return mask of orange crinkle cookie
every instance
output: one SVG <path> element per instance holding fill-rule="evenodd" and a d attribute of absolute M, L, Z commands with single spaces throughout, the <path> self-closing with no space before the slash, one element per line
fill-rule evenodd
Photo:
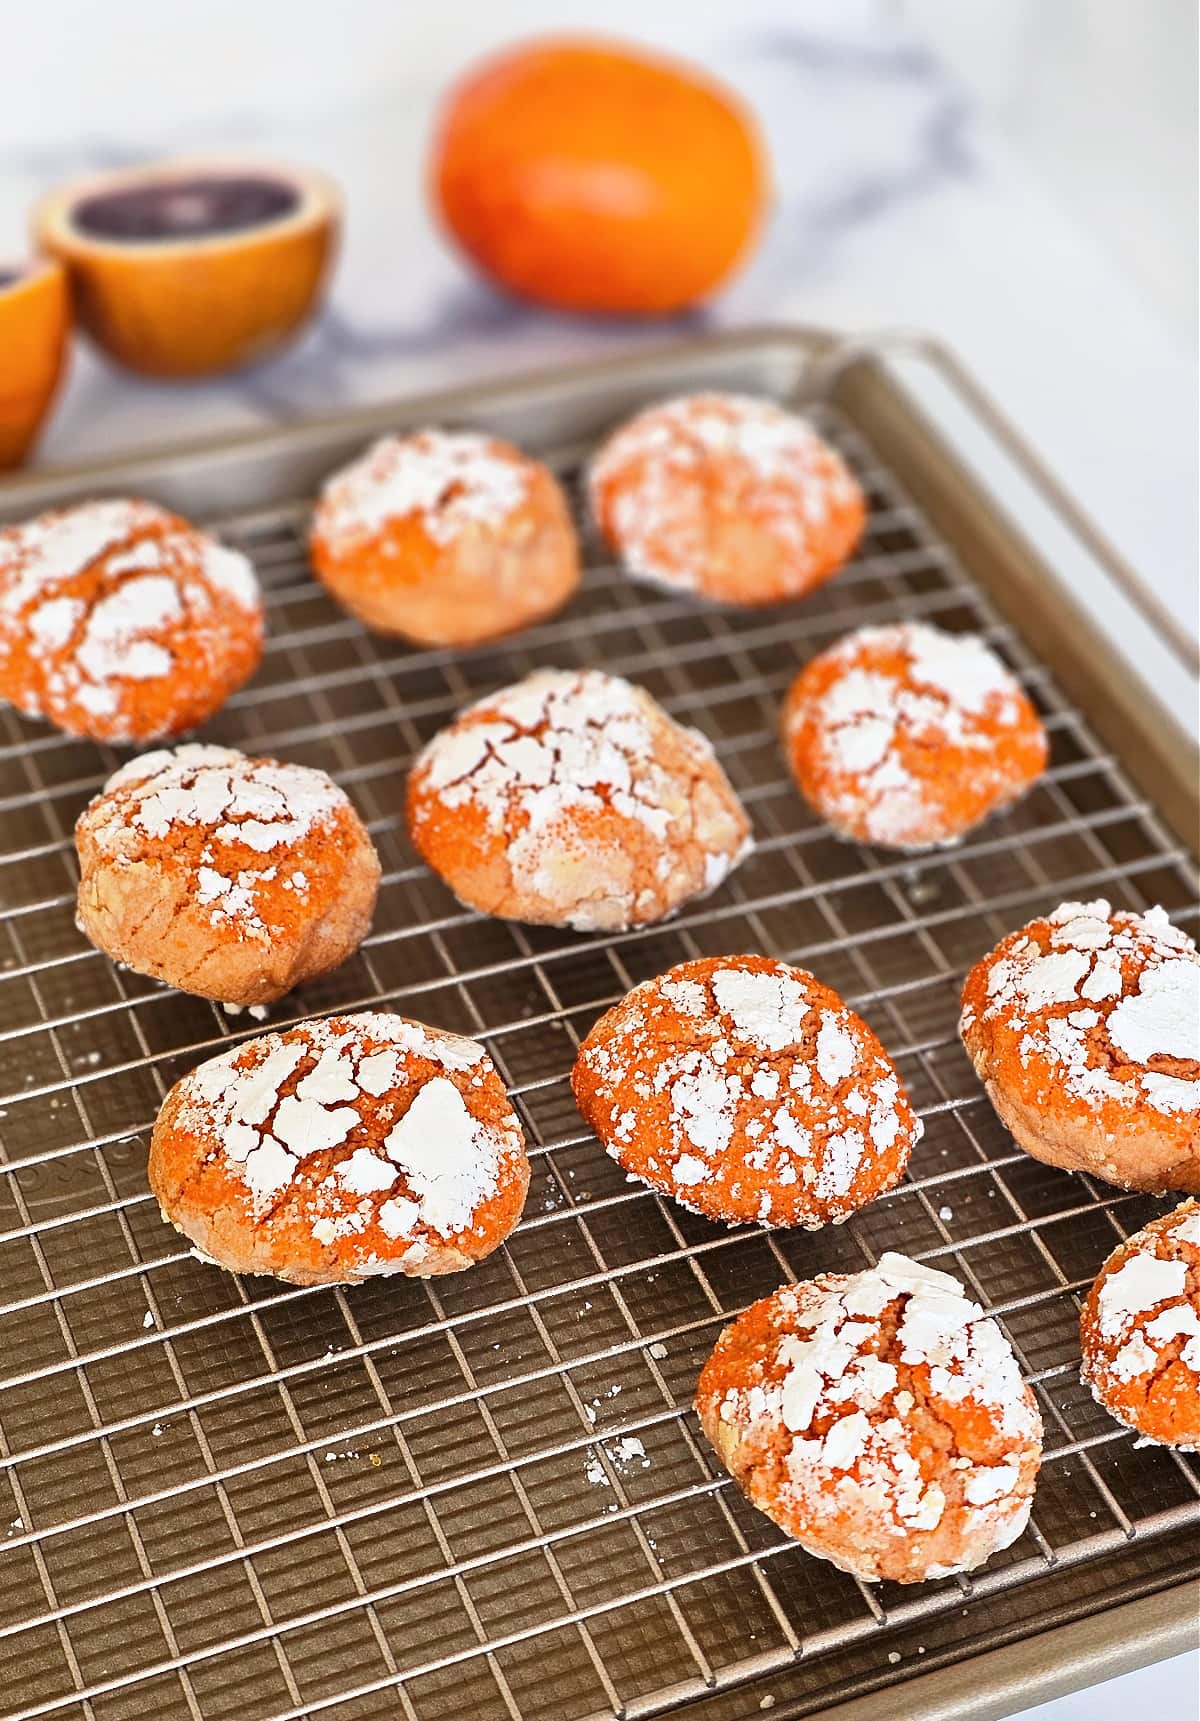
<path fill-rule="evenodd" d="M 812 1228 L 843 1219 L 897 1182 L 922 1131 L 892 1064 L 874 1034 L 834 993 L 805 971 L 770 958 L 747 956 L 688 961 L 638 986 L 597 1022 L 580 1047 L 571 1082 L 580 1111 L 608 1151 L 626 1170 L 695 1212 L 730 1224 L 751 1221 Z"/>
<path fill-rule="evenodd" d="M 501 917 L 586 930 L 622 929 L 659 920 L 690 899 L 714 889 L 750 849 L 748 820 L 705 737 L 672 721 L 647 692 L 620 678 L 597 671 L 543 670 L 468 707 L 423 749 L 409 776 L 407 803 L 409 829 L 415 848 L 466 905 Z"/>
<path fill-rule="evenodd" d="M 425 645 L 468 645 L 507 634 L 551 615 L 569 599 L 579 581 L 578 544 L 565 497 L 549 469 L 506 442 L 477 433 L 431 429 L 382 439 L 326 483 L 314 516 L 311 541 L 314 566 L 323 583 L 347 609 L 371 627 Z"/>
<path fill-rule="evenodd" d="M 652 406 L 616 431 L 600 450 L 588 476 L 591 507 L 603 536 L 636 578 L 732 604 L 759 605 L 800 597 L 839 570 L 853 554 L 865 525 L 865 504 L 861 489 L 839 454 L 804 419 L 763 398 L 703 393 Z"/>
<path fill-rule="evenodd" d="M 840 834 L 852 840 L 905 850 L 952 844 L 985 818 L 1023 795 L 1042 773 L 1049 755 L 1046 734 L 1034 707 L 999 658 L 977 636 L 949 634 L 928 625 L 905 623 L 854 631 L 807 664 L 789 690 L 782 717 L 783 740 L 792 772 L 804 799 Z"/>
<path fill-rule="evenodd" d="M 865 1581 L 919 1582 L 971 1570 L 1017 1539 L 1027 1525 L 1041 1457 L 1041 1420 L 1006 1336 L 951 1276 L 887 1252 L 875 1268 L 849 1276 L 827 1275 L 783 1289 L 756 1303 L 724 1330 L 700 1377 L 695 1406 L 705 1433 L 751 1501 L 807 1549 Z"/>
<path fill-rule="evenodd" d="M 68 733 L 111 742 L 143 742 L 175 735 L 205 722 L 256 669 L 262 654 L 263 615 L 259 588 L 249 560 L 176 516 L 144 501 L 114 500 L 81 504 L 0 531 L 0 695 L 28 716 L 41 716 Z"/>
<path fill-rule="evenodd" d="M 1025 1150 L 1052 1165 L 1093 1174 L 1122 1187 L 1155 1192 L 1200 1192 L 1200 958 L 1192 941 L 1157 907 L 1140 914 L 1117 910 L 1103 900 L 1067 904 L 1011 934 L 971 970 L 964 987 L 960 1032 L 965 1047 L 1001 1120 Z"/>
<path fill-rule="evenodd" d="M 358 947 L 369 928 L 380 876 L 379 861 L 368 833 L 344 792 L 322 771 L 196 743 L 139 756 L 114 774 L 76 822 L 76 844 L 79 858 L 78 925 L 112 959 L 191 993 L 239 1006 L 264 1004 L 340 964 Z"/>
<path fill-rule="evenodd" d="M 1148 1440 L 1188 1450 L 1200 1449 L 1200 1205 L 1189 1200 L 1133 1235 L 1108 1257 L 1084 1304 L 1081 1319 L 1082 1378 L 1110 1414 Z"/>
<path fill-rule="evenodd" d="M 302 1285 L 354 1282 L 376 1275 L 432 1276 L 467 1268 L 493 1251 L 517 1225 L 528 1188 L 529 1169 L 522 1132 L 494 1066 L 480 1044 L 398 1016 L 371 1012 L 307 1023 L 244 1043 L 199 1066 L 169 1090 L 154 1126 L 148 1176 L 165 1218 L 216 1263 L 238 1273 L 266 1273 Z"/>

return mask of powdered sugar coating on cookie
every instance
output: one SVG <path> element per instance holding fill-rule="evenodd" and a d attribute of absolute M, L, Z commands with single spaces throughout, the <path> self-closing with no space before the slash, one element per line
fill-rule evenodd
<path fill-rule="evenodd" d="M 805 797 L 836 830 L 856 839 L 891 847 L 918 848 L 954 842 L 989 813 L 1023 793 L 1044 768 L 1047 751 L 1044 730 L 1018 682 L 979 637 L 953 635 L 923 624 L 906 623 L 857 630 L 809 663 L 793 685 L 784 711 L 783 732 L 794 774 Z"/>
<path fill-rule="evenodd" d="M 851 1276 L 829 1275 L 782 1290 L 756 1304 L 724 1332 L 700 1379 L 696 1405 L 706 1432 L 752 1501 L 810 1550 L 868 1581 L 914 1582 L 972 1569 L 1019 1536 L 1027 1524 L 1040 1457 L 1041 1425 L 1034 1400 L 1005 1336 L 953 1277 L 888 1252 L 875 1268 Z"/>
<path fill-rule="evenodd" d="M 257 581 L 247 559 L 161 509 L 141 501 L 115 500 L 80 505 L 0 531 L 0 690 L 25 714 L 45 717 L 67 731 L 115 741 L 144 740 L 171 733 L 204 719 L 255 668 L 261 651 L 262 611 Z"/>
<path fill-rule="evenodd" d="M 594 461 L 588 477 L 591 507 L 602 530 L 635 576 L 670 589 L 683 589 L 736 602 L 759 603 L 797 596 L 834 572 L 852 552 L 861 533 L 865 510 L 861 491 L 843 461 L 807 421 L 766 399 L 732 394 L 686 396 L 647 409 L 613 434 Z"/>
<path fill-rule="evenodd" d="M 479 433 L 429 429 L 403 437 L 392 435 L 378 440 L 362 457 L 332 477 L 323 488 L 315 527 L 334 554 L 357 542 L 375 537 L 397 520 L 418 519 L 434 543 L 449 544 L 469 525 L 497 527 L 524 504 L 530 487 L 525 464 L 506 445 Z"/>
<path fill-rule="evenodd" d="M 408 799 L 410 827 L 416 846 L 463 900 L 488 912 L 587 930 L 622 928 L 660 918 L 688 898 L 715 888 L 750 848 L 746 818 L 703 736 L 674 724 L 643 690 L 604 672 L 543 670 L 469 708 L 428 744 L 412 768 Z"/>
<path fill-rule="evenodd" d="M 367 932 L 380 870 L 370 839 L 345 793 L 322 771 L 199 743 L 142 755 L 116 771 L 77 822 L 76 840 L 80 861 L 79 920 L 95 943 L 117 959 L 180 987 L 236 1004 L 265 1002 L 344 959 Z"/>
<path fill-rule="evenodd" d="M 167 1216 L 214 1258 L 241 1271 L 269 1271 L 301 1283 L 334 1282 L 388 1273 L 423 1274 L 455 1270 L 491 1251 L 516 1222 L 529 1178 L 522 1134 L 489 1057 L 478 1043 L 379 1011 L 309 1023 L 235 1047 L 183 1077 L 164 1103 L 152 1146 L 151 1181 Z"/>
<path fill-rule="evenodd" d="M 233 750 L 200 743 L 138 756 L 114 773 L 80 818 L 99 852 L 114 859 L 144 851 L 148 839 L 169 844 L 183 833 L 203 838 L 194 877 L 196 900 L 209 907 L 213 923 L 230 922 L 240 936 L 267 940 L 275 929 L 263 918 L 261 897 L 266 886 L 277 883 L 302 899 L 310 887 L 309 875 L 288 864 L 280 877 L 279 856 L 319 829 L 330 829 L 337 813 L 351 810 L 345 793 L 323 772 L 269 759 L 251 759 Z"/>
<path fill-rule="evenodd" d="M 1200 1204 L 1189 1200 L 1126 1240 L 1106 1261 L 1083 1308 L 1081 1319 L 1082 1379 L 1111 1414 L 1144 1437 L 1187 1450 L 1200 1448 Z"/>
<path fill-rule="evenodd" d="M 1085 903 L 1065 903 L 1047 917 L 1010 936 L 973 974 L 964 993 L 962 1033 L 972 1032 L 977 1022 L 1018 1035 L 1017 1054 L 1034 1077 L 1046 1067 L 1057 1087 L 1089 1107 L 1147 1105 L 1167 1115 L 1200 1113 L 1200 953 L 1159 907 L 1140 915 L 1113 910 L 1104 898 Z"/>
<path fill-rule="evenodd" d="M 579 583 L 579 545 L 567 500 L 549 468 L 505 441 L 473 433 L 426 430 L 402 437 L 386 437 L 326 483 L 312 520 L 310 547 L 314 571 L 340 604 L 369 627 L 425 647 L 465 647 L 495 639 L 533 625 L 560 609 Z"/>
<path fill-rule="evenodd" d="M 890 1061 L 870 1029 L 830 990 L 805 971 L 764 957 L 727 957 L 688 961 L 637 987 L 598 1021 L 581 1045 L 572 1078 L 577 1104 L 609 1152 L 624 1168 L 692 1210 L 723 1221 L 815 1226 L 840 1221 L 898 1181 L 922 1130 Z"/>
<path fill-rule="evenodd" d="M 1115 910 L 1104 899 L 1066 904 L 1010 935 L 971 970 L 964 987 L 960 1030 L 963 1042 L 999 1113 L 1026 1149 L 1052 1163 L 1096 1173 L 1121 1186 L 1155 1190 L 1200 1190 L 1200 958 L 1193 943 L 1158 907 L 1141 914 Z"/>

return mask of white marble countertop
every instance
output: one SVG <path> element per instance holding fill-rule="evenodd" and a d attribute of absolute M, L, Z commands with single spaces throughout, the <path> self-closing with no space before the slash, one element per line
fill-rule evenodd
<path fill-rule="evenodd" d="M 83 349 L 38 459 L 46 466 L 326 412 L 348 405 L 664 340 L 676 332 L 790 319 L 856 332 L 902 324 L 935 332 L 957 350 L 1123 554 L 1193 626 L 1196 609 L 1195 353 L 1160 323 L 1099 246 L 1045 195 L 1029 169 L 993 136 L 930 51 L 892 29 L 893 8 L 870 0 L 778 0 L 745 5 L 662 5 L 648 22 L 633 0 L 610 0 L 604 26 L 655 39 L 718 66 L 756 105 L 770 137 L 777 191 L 773 218 L 760 254 L 717 306 L 664 326 L 602 325 L 539 312 L 498 298 L 465 271 L 428 219 L 419 171 L 435 101 L 453 70 L 485 43 L 535 27 L 594 22 L 599 8 L 525 0 L 492 9 L 448 4 L 418 25 L 403 8 L 350 0 L 333 16 L 324 4 L 208 0 L 203 29 L 180 8 L 174 52 L 156 57 L 143 38 L 150 9 L 143 0 L 112 0 L 101 10 L 76 1 L 58 6 L 58 28 L 31 29 L 31 59 L 0 116 L 0 255 L 20 246 L 28 204 L 50 184 L 75 172 L 159 155 L 229 151 L 316 163 L 342 181 L 350 209 L 344 250 L 327 313 L 292 353 L 247 375 L 200 385 L 166 386 L 125 377 Z M 1096 1721 L 1148 1702 L 1167 1720 L 1195 1712 L 1196 1656 L 1189 1656 L 1047 1708 L 1044 1721 Z M 1194 721 L 1195 684 L 1085 572 L 1083 592 L 1184 723 Z M 136 100 L 118 81 L 134 69 Z M 59 91 L 48 115 L 39 90 Z"/>

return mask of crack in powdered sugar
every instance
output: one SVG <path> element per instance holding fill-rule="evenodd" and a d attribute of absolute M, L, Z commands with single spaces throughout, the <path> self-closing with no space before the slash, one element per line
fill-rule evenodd
<path fill-rule="evenodd" d="M 468 708 L 453 725 L 432 738 L 413 768 L 444 809 L 472 806 L 482 812 L 492 833 L 505 832 L 514 813 L 521 817 L 505 853 L 517 889 L 562 903 L 571 925 L 583 931 L 610 924 L 587 899 L 581 885 L 590 866 L 603 884 L 607 870 L 577 834 L 578 815 L 611 811 L 640 825 L 659 850 L 659 872 L 671 868 L 671 848 L 690 839 L 704 846 L 705 831 L 693 805 L 694 782 L 656 763 L 657 726 L 672 723 L 639 689 L 623 679 L 597 671 L 542 671 Z M 714 889 L 751 848 L 748 837 L 734 853 L 710 848 L 705 856 L 704 889 Z M 696 770 L 712 761 L 712 747 L 699 732 L 671 726 L 696 757 Z M 631 890 L 621 917 L 624 924 L 647 907 Z M 467 722 L 476 711 L 487 711 L 487 721 Z M 610 891 L 598 905 L 605 910 L 613 908 Z"/>
<path fill-rule="evenodd" d="M 25 631 L 36 654 L 58 660 L 47 670 L 44 690 L 56 700 L 73 700 L 94 716 L 111 719 L 119 711 L 121 682 L 147 682 L 170 676 L 176 664 L 171 642 L 182 626 L 203 624 L 212 612 L 214 591 L 255 616 L 261 607 L 257 581 L 247 558 L 196 532 L 148 502 L 116 500 L 89 504 L 44 516 L 0 533 L 0 663 L 11 653 L 14 639 Z M 119 582 L 90 603 L 61 589 L 102 559 L 104 580 Z"/>
<path fill-rule="evenodd" d="M 832 509 L 853 504 L 859 491 L 845 464 L 806 420 L 761 397 L 716 394 L 685 397 L 649 408 L 615 433 L 591 466 L 588 482 L 593 514 L 602 516 L 601 493 L 612 483 L 611 518 L 626 564 L 640 577 L 669 588 L 696 590 L 709 547 L 704 522 L 694 498 L 695 485 L 720 462 L 726 466 L 739 510 L 769 528 L 774 538 L 799 559 L 806 555 L 813 530 L 824 527 Z"/>
<path fill-rule="evenodd" d="M 434 543 L 448 545 L 469 526 L 498 527 L 527 500 L 530 474 L 523 463 L 505 454 L 491 438 L 473 433 L 426 430 L 407 437 L 388 436 L 375 443 L 361 458 L 326 482 L 314 529 L 334 547 L 372 537 L 395 521 L 417 518 Z"/>
<path fill-rule="evenodd" d="M 279 876 L 278 852 L 333 824 L 336 814 L 351 807 L 346 795 L 323 772 L 307 767 L 249 758 L 233 750 L 198 743 L 141 755 L 118 770 L 83 815 L 98 849 L 118 859 L 148 841 L 170 843 L 172 829 L 202 829 L 205 839 L 194 881 L 196 901 L 209 909 L 213 924 L 229 924 L 245 935 L 266 938 L 270 931 L 260 912 L 260 890 Z M 307 895 L 309 880 L 302 870 L 289 867 L 280 885 L 301 901 Z"/>
<path fill-rule="evenodd" d="M 409 1240 L 400 1258 L 357 1262 L 354 1269 L 380 1273 L 418 1266 L 433 1241 L 442 1241 L 473 1226 L 479 1206 L 498 1190 L 503 1159 L 521 1148 L 518 1128 L 496 1128 L 474 1117 L 453 1076 L 469 1073 L 472 1085 L 482 1085 L 487 1055 L 480 1044 L 391 1015 L 367 1012 L 354 1017 L 308 1023 L 287 1033 L 246 1043 L 204 1063 L 183 1080 L 178 1126 L 217 1140 L 224 1165 L 246 1188 L 254 1215 L 261 1218 L 296 1184 L 313 1196 L 312 1236 L 325 1247 L 362 1233 L 374 1219 L 389 1241 Z M 368 1116 L 369 1100 L 373 1136 L 384 1130 L 378 1145 L 358 1145 L 332 1165 L 316 1185 L 309 1184 L 306 1161 L 343 1147 Z M 444 1072 L 414 1085 L 411 1059 L 429 1060 Z M 305 1059 L 316 1060 L 288 1095 L 282 1092 Z M 412 1093 L 405 1110 L 398 1102 Z"/>
<path fill-rule="evenodd" d="M 899 1363 L 927 1368 L 930 1398 L 946 1406 L 979 1405 L 991 1414 L 1010 1453 L 999 1463 L 981 1463 L 959 1455 L 947 1461 L 960 1480 L 968 1532 L 990 1526 L 999 1534 L 993 1546 L 1007 1546 L 1025 1529 L 1032 1497 L 1021 1489 L 1020 1450 L 1040 1441 L 1040 1420 L 1027 1395 L 1014 1354 L 1003 1333 L 952 1277 L 889 1251 L 876 1267 L 849 1277 L 833 1276 L 779 1292 L 791 1327 L 777 1342 L 772 1360 L 785 1368 L 780 1380 L 731 1389 L 720 1404 L 720 1417 L 752 1438 L 755 1425 L 782 1426 L 791 1438 L 784 1459 L 783 1490 L 818 1518 L 864 1506 L 874 1518 L 882 1512 L 900 1533 L 937 1530 L 950 1503 L 942 1483 L 924 1477 L 919 1454 L 920 1430 L 909 1420 L 915 1399 L 900 1383 Z M 887 1349 L 895 1361 L 876 1352 L 881 1316 L 898 1304 L 895 1338 Z"/>
<path fill-rule="evenodd" d="M 984 1020 L 1003 1016 L 1025 1029 L 1018 1048 L 1024 1062 L 1035 1054 L 1048 1059 L 1069 1094 L 1097 1107 L 1109 1099 L 1129 1106 L 1143 1100 L 1162 1113 L 1191 1113 L 1200 1110 L 1200 957 L 1189 937 L 1171 924 L 1163 908 L 1154 907 L 1142 915 L 1113 911 L 1105 899 L 1062 905 L 1048 918 L 1048 942 L 1028 935 L 1017 938 L 989 968 Z M 1166 1072 L 1148 1067 L 1157 1058 L 1175 1066 Z M 969 1009 L 963 1015 L 963 1032 L 969 1031 L 973 1018 Z"/>

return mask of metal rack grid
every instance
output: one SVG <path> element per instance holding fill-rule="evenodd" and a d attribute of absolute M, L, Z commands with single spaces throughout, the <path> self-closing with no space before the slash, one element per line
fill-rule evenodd
<path fill-rule="evenodd" d="M 825 411 L 821 423 L 856 466 L 873 502 L 869 533 L 854 564 L 824 591 L 782 612 L 706 608 L 629 582 L 590 545 L 585 590 L 566 614 L 498 649 L 417 653 L 369 635 L 340 614 L 310 581 L 301 501 L 217 522 L 254 557 L 268 595 L 270 631 L 264 667 L 205 737 L 327 768 L 353 795 L 380 849 L 385 874 L 373 933 L 346 967 L 273 1008 L 270 1024 L 382 1003 L 484 1040 L 507 1082 L 528 1134 L 534 1174 L 525 1218 L 507 1248 L 468 1274 L 432 1282 L 378 1281 L 330 1292 L 230 1277 L 198 1262 L 159 1218 L 144 1181 L 144 1148 L 161 1095 L 183 1071 L 256 1025 L 112 967 L 75 932 L 72 820 L 118 757 L 4 714 L 0 760 L 0 1283 L 7 1340 L 0 1383 L 0 1703 L 6 1716 L 216 1718 L 508 1717 L 518 1721 L 652 1714 L 805 1658 L 807 1708 L 831 1700 L 888 1657 L 920 1627 L 921 1648 L 999 1642 L 1035 1580 L 1061 1579 L 1060 1605 L 1102 1606 L 1104 1556 L 1140 1549 L 1200 1517 L 1197 1459 L 1135 1446 L 1077 1383 L 1077 1300 L 1110 1249 L 1161 1205 L 1046 1168 L 1015 1149 L 976 1084 L 954 1032 L 962 970 L 1012 925 L 1069 897 L 1101 893 L 1134 908 L 1159 900 L 1194 931 L 1197 889 L 1184 853 L 850 424 Z M 863 1265 L 889 1246 L 951 1268 L 1007 1326 L 1042 1404 L 1048 1450 L 1030 1532 L 971 1579 L 870 1588 L 805 1555 L 745 1503 L 705 1446 L 689 1407 L 696 1376 L 721 1324 L 786 1278 Z M 714 1227 L 625 1179 L 582 1128 L 566 1080 L 576 1045 L 597 1014 L 637 981 L 689 956 L 759 950 L 810 966 L 871 1021 L 891 1051 L 927 1126 L 905 1183 L 844 1226 L 814 1234 Z M 658 928 L 591 938 L 479 919 L 415 862 L 402 827 L 403 772 L 414 750 L 465 701 L 538 665 L 591 662 L 630 675 L 711 737 L 756 826 L 758 850 L 719 893 Z M 1052 769 L 1023 804 L 955 849 L 916 860 L 840 844 L 800 804 L 776 750 L 776 707 L 798 664 L 850 625 L 903 616 L 983 631 L 1040 704 L 1052 738 Z"/>

